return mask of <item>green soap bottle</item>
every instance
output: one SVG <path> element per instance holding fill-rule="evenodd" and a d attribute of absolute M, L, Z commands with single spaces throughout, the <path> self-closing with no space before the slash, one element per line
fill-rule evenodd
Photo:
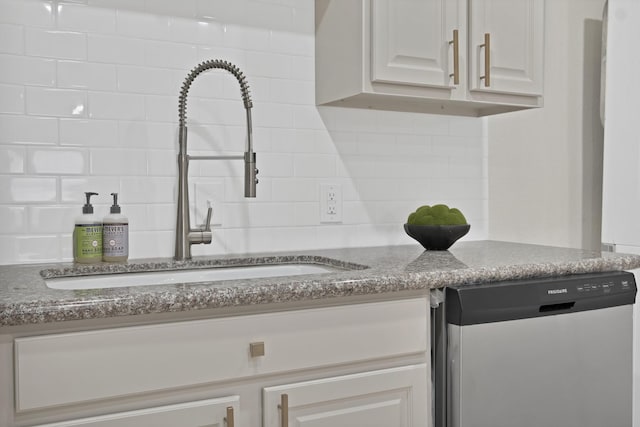
<path fill-rule="evenodd" d="M 82 209 L 82 215 L 76 218 L 73 236 L 73 243 L 74 261 L 78 263 L 97 263 L 102 261 L 103 243 L 103 230 L 102 219 L 95 215 L 90 200 L 91 196 L 99 194 L 94 192 L 85 192 L 86 202 Z"/>

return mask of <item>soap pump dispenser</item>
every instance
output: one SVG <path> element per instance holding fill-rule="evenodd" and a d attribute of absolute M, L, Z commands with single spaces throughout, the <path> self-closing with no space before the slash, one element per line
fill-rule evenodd
<path fill-rule="evenodd" d="M 94 192 L 85 192 L 86 202 L 82 209 L 82 215 L 76 218 L 73 236 L 73 245 L 74 261 L 80 263 L 96 263 L 102 261 L 102 239 L 103 235 L 102 222 L 94 213 L 93 207 L 90 201 L 91 196 L 99 194 Z"/>
<path fill-rule="evenodd" d="M 110 262 L 127 262 L 129 251 L 128 228 L 128 218 L 121 213 L 121 209 L 118 203 L 118 193 L 110 193 L 113 197 L 113 204 L 110 208 L 110 214 L 104 217 L 103 224 L 103 261 Z"/>

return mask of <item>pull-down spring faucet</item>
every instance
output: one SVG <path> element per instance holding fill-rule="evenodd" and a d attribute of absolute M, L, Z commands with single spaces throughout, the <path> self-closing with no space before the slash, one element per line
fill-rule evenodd
<path fill-rule="evenodd" d="M 210 244 L 212 240 L 212 234 L 210 225 L 212 214 L 212 207 L 208 208 L 207 217 L 203 226 L 192 229 L 190 223 L 188 185 L 188 168 L 190 160 L 244 160 L 245 166 L 245 197 L 256 197 L 256 187 L 257 181 L 256 156 L 253 150 L 251 113 L 252 103 L 247 82 L 245 76 L 235 65 L 223 60 L 208 60 L 197 65 L 187 76 L 181 88 L 179 99 L 179 131 L 178 176 L 178 192 L 175 260 L 191 259 L 191 244 Z M 187 150 L 186 104 L 188 92 L 192 83 L 199 74 L 209 69 L 223 69 L 229 71 L 239 82 L 246 115 L 247 131 L 247 142 L 244 155 L 216 156 L 189 156 Z"/>

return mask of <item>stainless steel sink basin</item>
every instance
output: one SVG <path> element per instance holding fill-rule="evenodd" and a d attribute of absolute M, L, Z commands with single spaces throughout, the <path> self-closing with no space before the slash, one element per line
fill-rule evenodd
<path fill-rule="evenodd" d="M 184 270 L 173 270 L 150 272 L 104 274 L 84 276 L 64 277 L 45 279 L 46 285 L 53 289 L 76 290 L 139 286 L 162 285 L 245 279 L 330 273 L 344 270 L 325 265 L 299 263 L 301 264 L 274 264 L 231 267 L 218 267 Z"/>

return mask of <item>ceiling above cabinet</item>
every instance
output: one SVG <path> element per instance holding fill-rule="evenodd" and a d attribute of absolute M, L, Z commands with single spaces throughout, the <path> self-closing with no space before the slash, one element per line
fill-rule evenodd
<path fill-rule="evenodd" d="M 472 116 L 482 116 L 543 106 L 544 32 L 544 0 L 406 0 L 402 1 L 382 0 L 316 0 L 316 104 L 349 107 Z"/>

